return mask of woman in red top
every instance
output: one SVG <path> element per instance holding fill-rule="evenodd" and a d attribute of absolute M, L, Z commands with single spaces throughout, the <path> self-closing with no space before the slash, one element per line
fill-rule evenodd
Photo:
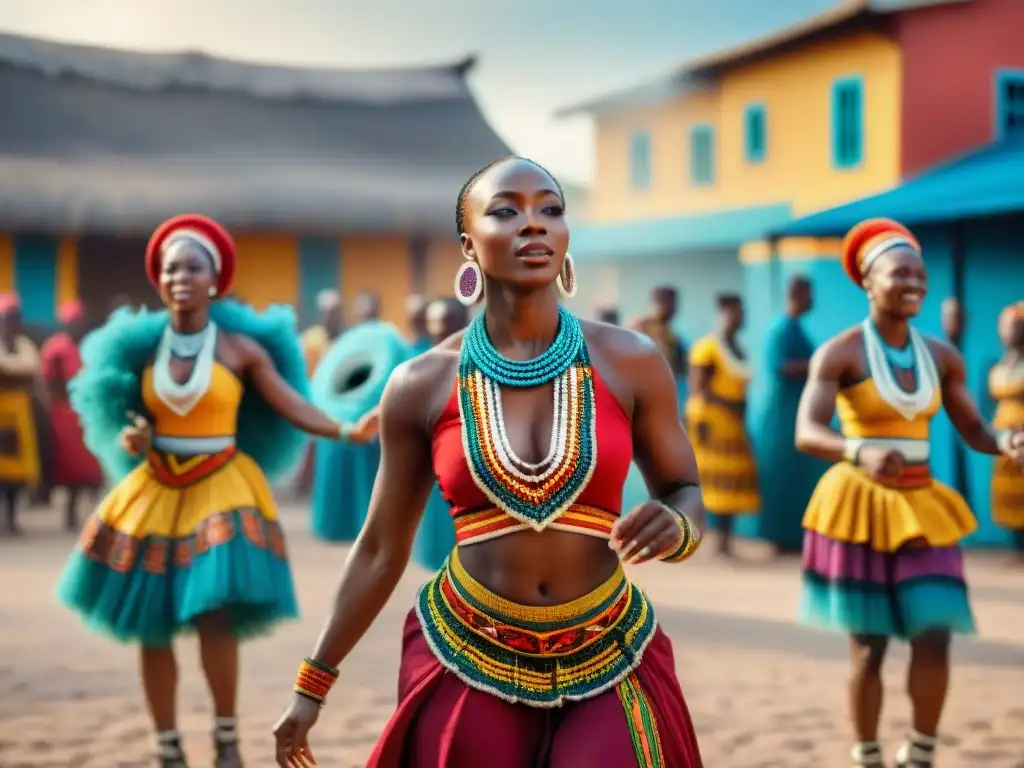
<path fill-rule="evenodd" d="M 484 300 L 483 310 L 468 328 L 393 372 L 378 417 L 382 459 L 367 521 L 350 555 L 333 611 L 312 656 L 302 663 L 291 703 L 275 729 L 279 766 L 308 764 L 307 737 L 340 664 L 377 616 L 405 569 L 418 522 L 435 476 L 454 517 L 458 545 L 441 571 L 423 587 L 405 626 L 399 706 L 368 763 L 376 767 L 516 768 L 591 765 L 702 768 L 699 748 L 675 672 L 671 643 L 656 625 L 649 600 L 624 575 L 622 562 L 682 561 L 697 548 L 704 513 L 694 455 L 680 420 L 674 376 L 655 344 L 633 331 L 577 319 L 559 306 L 559 296 L 576 292 L 561 188 L 549 173 L 523 158 L 503 158 L 471 177 L 458 197 L 456 219 L 466 261 L 455 280 L 462 301 Z M 621 517 L 622 488 L 634 456 L 655 497 Z"/>
<path fill-rule="evenodd" d="M 82 490 L 92 490 L 95 495 L 103 484 L 103 475 L 98 461 L 86 447 L 78 416 L 71 408 L 68 397 L 67 385 L 82 366 L 79 344 L 85 332 L 85 307 L 79 299 L 61 305 L 58 315 L 63 330 L 49 338 L 41 349 L 42 371 L 50 393 L 50 417 L 55 448 L 53 484 L 68 490 L 65 523 L 67 530 L 77 530 L 77 503 Z"/>

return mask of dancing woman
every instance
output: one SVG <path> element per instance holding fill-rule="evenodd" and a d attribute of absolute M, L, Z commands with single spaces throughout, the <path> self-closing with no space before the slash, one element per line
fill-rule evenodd
<path fill-rule="evenodd" d="M 380 413 L 382 461 L 367 521 L 350 555 L 331 615 L 310 658 L 301 665 L 292 700 L 275 729 L 278 765 L 301 765 L 309 758 L 307 737 L 342 661 L 376 618 L 406 567 L 417 524 L 435 477 L 452 509 L 458 544 L 442 570 L 423 587 L 405 625 L 399 704 L 368 764 L 377 768 L 450 768 L 602 765 L 699 768 L 702 764 L 690 717 L 675 675 L 671 643 L 656 625 L 650 602 L 625 576 L 621 562 L 682 561 L 697 548 L 703 509 L 695 461 L 679 417 L 673 374 L 657 347 L 638 333 L 578 319 L 559 307 L 556 283 L 564 295 L 575 291 L 562 192 L 554 178 L 528 159 L 505 158 L 474 174 L 458 196 L 456 222 L 467 262 L 456 277 L 459 295 L 470 304 L 483 294 L 484 307 L 467 329 L 400 367 L 390 379 Z M 634 453 L 655 498 L 620 516 L 622 485 Z"/>
<path fill-rule="evenodd" d="M 999 318 L 999 334 L 1005 350 L 1002 358 L 991 371 L 988 378 L 989 392 L 997 404 L 992 427 L 998 430 L 1012 429 L 1024 431 L 1024 302 L 1019 302 L 1004 309 Z M 992 519 L 999 525 L 1013 533 L 1014 560 L 1024 563 L 1024 469 L 1004 456 L 997 459 L 991 482 L 991 499 Z"/>
<path fill-rule="evenodd" d="M 171 640 L 182 631 L 198 631 L 202 665 L 213 697 L 217 768 L 241 767 L 235 725 L 239 639 L 266 633 L 274 623 L 297 616 L 297 604 L 277 513 L 267 478 L 289 470 L 302 453 L 304 440 L 300 431 L 337 438 L 341 427 L 304 399 L 305 369 L 290 309 L 272 308 L 262 315 L 236 302 L 216 299 L 229 290 L 235 271 L 235 247 L 229 235 L 216 223 L 201 216 L 181 216 L 164 223 L 151 237 L 146 255 L 146 272 L 169 311 L 152 313 L 118 310 L 82 347 L 83 370 L 69 385 L 72 405 L 81 418 L 88 447 L 101 458 L 109 475 L 120 480 L 85 526 L 80 544 L 67 565 L 59 587 L 59 598 L 92 625 L 119 640 L 141 645 L 141 679 L 157 734 L 161 767 L 186 767 L 176 721 L 177 666 Z"/>
<path fill-rule="evenodd" d="M 870 305 L 868 318 L 825 343 L 814 355 L 798 414 L 796 441 L 800 449 L 836 462 L 820 480 L 805 515 L 803 620 L 849 634 L 854 671 L 850 693 L 856 739 L 853 756 L 855 766 L 884 766 L 877 733 L 882 703 L 881 667 L 890 638 L 908 639 L 912 650 L 908 682 L 913 728 L 896 756 L 900 768 L 927 768 L 933 764 L 938 726 L 948 687 L 950 633 L 974 633 L 975 627 L 966 589 L 960 541 L 977 526 L 962 496 L 929 476 L 929 423 L 943 404 L 964 441 L 975 450 L 1020 461 L 1024 455 L 1024 432 L 995 433 L 982 419 L 966 387 L 963 358 L 950 344 L 920 335 L 908 322 L 918 314 L 927 289 L 927 274 L 918 242 L 901 224 L 878 218 L 856 226 L 843 243 L 843 264 L 850 278 L 865 291 Z M 837 408 L 843 434 L 830 427 Z"/>

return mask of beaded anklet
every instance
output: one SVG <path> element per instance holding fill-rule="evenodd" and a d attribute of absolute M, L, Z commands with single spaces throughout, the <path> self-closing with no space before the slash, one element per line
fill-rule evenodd
<path fill-rule="evenodd" d="M 317 702 L 320 706 L 324 706 L 328 693 L 337 679 L 339 674 L 338 670 L 325 665 L 310 658 L 305 658 L 298 671 L 293 692 Z"/>
<path fill-rule="evenodd" d="M 668 504 L 662 504 L 673 513 L 680 529 L 679 537 L 675 546 L 665 551 L 658 559 L 667 563 L 678 563 L 684 561 L 693 555 L 701 545 L 702 539 L 699 529 L 684 513 Z"/>

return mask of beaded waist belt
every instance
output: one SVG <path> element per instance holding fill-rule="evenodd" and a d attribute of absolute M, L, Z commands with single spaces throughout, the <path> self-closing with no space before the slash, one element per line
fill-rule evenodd
<path fill-rule="evenodd" d="M 847 441 L 848 446 L 859 449 L 870 446 L 886 448 L 896 450 L 903 458 L 903 465 L 898 477 L 885 479 L 883 485 L 900 489 L 911 489 L 925 487 L 931 484 L 932 478 L 930 471 L 930 443 L 926 440 L 879 438 L 861 438 Z"/>
<path fill-rule="evenodd" d="M 467 545 L 484 541 L 520 531 L 532 530 L 531 526 L 512 517 L 496 507 L 462 513 L 455 517 L 453 521 L 456 535 L 456 540 L 459 545 Z M 620 515 L 604 509 L 581 504 L 573 504 L 552 522 L 547 525 L 547 529 L 561 530 L 606 539 L 610 538 L 612 528 Z"/>
<path fill-rule="evenodd" d="M 456 548 L 441 571 L 420 590 L 415 607 L 427 641 L 439 662 L 469 686 L 510 701 L 544 709 L 595 696 L 623 681 L 640 663 L 642 653 L 654 635 L 656 626 L 652 606 L 639 588 L 629 582 L 621 568 L 596 590 L 570 603 L 533 608 L 512 603 L 487 590 L 463 569 Z"/>
<path fill-rule="evenodd" d="M 237 453 L 237 449 L 234 445 L 213 453 L 204 453 L 188 456 L 181 456 L 152 449 L 146 457 L 154 477 L 161 485 L 174 488 L 182 488 L 193 484 L 209 476 L 229 463 Z"/>

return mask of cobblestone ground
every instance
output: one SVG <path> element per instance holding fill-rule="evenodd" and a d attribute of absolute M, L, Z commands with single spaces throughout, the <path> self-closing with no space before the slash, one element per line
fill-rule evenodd
<path fill-rule="evenodd" d="M 798 628 L 793 622 L 799 587 L 796 561 L 767 562 L 752 544 L 744 553 L 746 565 L 724 565 L 702 552 L 696 562 L 679 567 L 647 565 L 635 573 L 657 604 L 661 621 L 676 646 L 678 666 L 709 768 L 816 768 L 845 765 L 849 738 L 845 715 L 846 645 L 841 638 Z M 27 535 L 20 540 L 0 539 L 0 760 L 2 768 L 122 768 L 152 766 L 150 730 L 137 682 L 134 651 L 91 635 L 51 600 L 52 587 L 74 539 L 58 532 L 57 514 L 32 511 L 24 514 Z M 969 565 L 982 637 L 957 642 L 953 694 L 943 724 L 942 768 L 1024 768 L 1024 569 L 1007 568 L 997 556 L 974 556 Z M 308 653 L 328 606 L 346 550 L 311 541 L 300 509 L 284 512 L 305 619 L 245 648 L 240 710 L 245 754 L 249 768 L 273 766 L 270 727 L 287 697 L 297 661 Z M 400 624 L 425 573 L 411 567 L 386 610 L 343 669 L 343 678 L 314 733 L 313 745 L 321 766 L 361 766 L 393 707 Z M 209 708 L 192 640 L 180 643 L 182 728 L 194 767 L 211 765 Z M 901 690 L 906 653 L 897 648 L 888 665 L 884 736 L 890 753 L 907 725 L 908 709 Z"/>

